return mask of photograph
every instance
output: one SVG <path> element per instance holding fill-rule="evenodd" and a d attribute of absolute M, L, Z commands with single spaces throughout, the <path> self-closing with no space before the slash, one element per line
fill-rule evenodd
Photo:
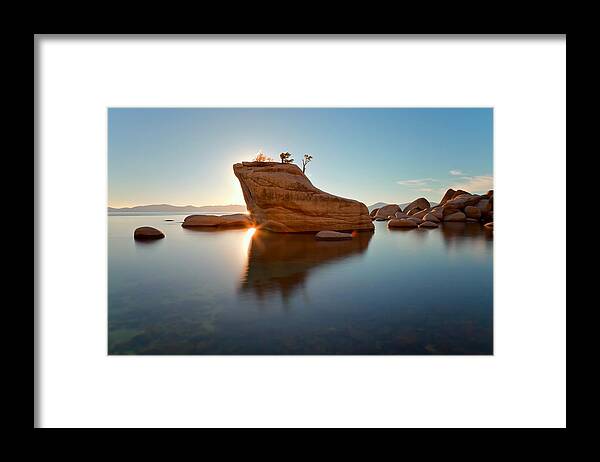
<path fill-rule="evenodd" d="M 566 429 L 566 222 L 540 227 L 541 219 L 566 210 L 566 34 L 35 34 L 34 41 L 34 429 L 170 429 Z M 549 191 L 560 191 L 550 200 L 536 200 Z M 527 231 L 517 223 L 526 214 Z"/>
<path fill-rule="evenodd" d="M 107 353 L 111 355 L 494 355 L 494 186 L 493 181 L 494 107 L 110 107 L 106 108 L 108 180 L 107 265 L 108 270 Z"/>

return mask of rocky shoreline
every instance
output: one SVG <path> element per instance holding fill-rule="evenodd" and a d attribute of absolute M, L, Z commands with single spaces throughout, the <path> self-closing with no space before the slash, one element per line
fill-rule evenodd
<path fill-rule="evenodd" d="M 388 228 L 435 228 L 444 222 L 466 222 L 483 224 L 488 228 L 493 229 L 493 189 L 482 195 L 474 194 L 461 190 L 448 189 L 438 205 L 432 206 L 428 200 L 421 197 L 408 204 L 403 210 L 396 204 L 389 204 L 372 210 L 370 214 L 372 221 L 388 221 Z"/>
<path fill-rule="evenodd" d="M 317 240 L 342 240 L 351 239 L 360 231 L 374 231 L 373 221 L 387 221 L 389 229 L 436 228 L 445 222 L 479 223 L 493 231 L 493 189 L 482 195 L 460 190 L 448 189 L 438 205 L 433 205 L 424 197 L 417 198 L 402 209 L 398 204 L 386 204 L 369 212 L 365 204 L 355 200 L 343 198 L 321 191 L 314 186 L 296 165 L 272 162 L 242 162 L 233 166 L 234 173 L 240 182 L 249 214 L 213 215 L 188 215 L 181 224 L 183 228 L 218 229 L 245 228 L 257 227 L 264 230 L 281 233 L 314 233 Z M 141 227 L 134 231 L 134 239 L 160 239 L 165 235 L 155 228 Z"/>

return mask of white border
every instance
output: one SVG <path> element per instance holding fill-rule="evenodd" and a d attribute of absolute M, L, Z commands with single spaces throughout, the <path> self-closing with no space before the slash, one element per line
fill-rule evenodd
<path fill-rule="evenodd" d="M 40 289 L 39 320 L 39 426 L 295 427 L 312 426 L 337 427 L 563 427 L 566 421 L 566 229 L 564 220 L 545 221 L 565 209 L 566 119 L 566 40 L 561 37 L 541 39 L 424 39 L 412 38 L 273 40 L 176 38 L 154 39 L 86 39 L 37 37 L 39 168 Z M 495 355 L 491 357 L 107 357 L 106 348 L 106 108 L 110 106 L 325 106 L 348 107 L 491 106 L 495 108 Z"/>

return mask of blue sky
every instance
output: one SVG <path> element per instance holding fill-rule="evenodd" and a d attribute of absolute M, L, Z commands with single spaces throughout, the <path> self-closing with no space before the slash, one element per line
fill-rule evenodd
<path fill-rule="evenodd" d="M 108 162 L 109 206 L 118 207 L 163 203 L 178 205 L 244 204 L 239 184 L 232 171 L 233 163 L 252 159 L 259 150 L 277 159 L 280 152 L 290 151 L 298 164 L 303 154 L 312 154 L 314 158 L 307 168 L 307 175 L 316 187 L 333 194 L 359 200 L 368 205 L 376 202 L 403 203 L 421 196 L 437 202 L 449 186 L 480 194 L 492 188 L 493 112 L 492 108 L 427 108 L 303 109 L 111 108 L 108 112 Z"/>

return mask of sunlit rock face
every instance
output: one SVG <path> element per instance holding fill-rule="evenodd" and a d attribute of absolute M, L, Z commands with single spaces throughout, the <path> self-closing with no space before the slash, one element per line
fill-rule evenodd
<path fill-rule="evenodd" d="M 252 218 L 260 228 L 276 232 L 316 232 L 324 230 L 339 231 L 370 231 L 374 229 L 367 207 L 359 201 L 342 198 L 322 191 L 313 186 L 297 165 L 271 162 L 244 162 L 233 165 L 234 173 L 240 182 L 246 204 Z"/>

